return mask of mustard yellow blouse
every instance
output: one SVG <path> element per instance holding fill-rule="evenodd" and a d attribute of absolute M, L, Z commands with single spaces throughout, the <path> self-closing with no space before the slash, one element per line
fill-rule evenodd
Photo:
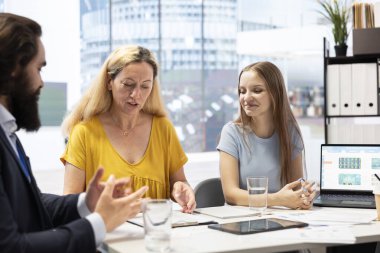
<path fill-rule="evenodd" d="M 60 159 L 64 164 L 67 162 L 85 171 L 86 181 L 86 188 L 97 169 L 102 165 L 105 170 L 102 180 L 106 180 L 113 173 L 116 178 L 125 177 L 131 177 L 132 181 L 132 187 L 134 190 L 146 185 L 150 187 L 145 196 L 152 198 L 170 198 L 170 185 L 169 176 L 174 173 L 184 165 L 188 159 L 181 146 L 173 126 L 166 117 L 153 117 L 151 133 L 147 149 L 141 160 L 134 164 L 130 164 L 119 155 L 110 142 L 98 117 L 93 117 L 87 121 L 77 124 L 73 129 L 71 133 L 64 153 Z"/>

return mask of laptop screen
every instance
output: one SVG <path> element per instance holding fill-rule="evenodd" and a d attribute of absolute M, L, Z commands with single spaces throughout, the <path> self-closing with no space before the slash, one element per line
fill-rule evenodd
<path fill-rule="evenodd" d="M 321 146 L 321 189 L 326 190 L 339 190 L 370 191 L 372 190 L 371 179 L 372 174 L 380 174 L 380 145 L 340 145 L 326 144 Z"/>

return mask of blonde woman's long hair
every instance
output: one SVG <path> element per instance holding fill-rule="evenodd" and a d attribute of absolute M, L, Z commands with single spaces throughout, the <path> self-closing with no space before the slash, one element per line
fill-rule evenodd
<path fill-rule="evenodd" d="M 240 97 L 239 89 L 241 76 L 244 72 L 249 71 L 256 72 L 259 76 L 266 84 L 271 101 L 273 113 L 273 119 L 275 126 L 275 131 L 278 133 L 280 146 L 280 164 L 281 168 L 280 179 L 283 186 L 291 181 L 291 165 L 292 145 L 289 128 L 294 127 L 301 139 L 303 145 L 304 145 L 300 129 L 296 120 L 291 110 L 287 94 L 283 77 L 280 70 L 273 64 L 269 62 L 258 62 L 249 65 L 242 69 L 239 75 L 238 96 Z M 254 124 L 250 116 L 247 115 L 240 103 L 239 116 L 234 122 L 242 126 L 244 135 L 244 129 L 250 128 L 251 124 Z"/>
<path fill-rule="evenodd" d="M 127 45 L 118 48 L 111 53 L 106 60 L 100 70 L 97 76 L 94 80 L 91 85 L 72 112 L 64 119 L 62 126 L 63 133 L 67 137 L 75 125 L 81 121 L 85 121 L 93 117 L 109 111 L 113 102 L 112 93 L 107 88 L 107 84 L 110 80 L 114 80 L 123 68 L 132 63 L 147 62 L 153 69 L 153 85 L 152 90 L 142 110 L 143 112 L 160 117 L 166 117 L 166 112 L 161 97 L 159 84 L 157 76 L 158 74 L 158 63 L 150 50 L 136 45 Z"/>

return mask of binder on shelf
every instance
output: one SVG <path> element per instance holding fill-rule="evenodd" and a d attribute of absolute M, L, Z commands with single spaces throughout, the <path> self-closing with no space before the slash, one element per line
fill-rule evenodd
<path fill-rule="evenodd" d="M 364 132 L 366 127 L 365 125 L 357 124 L 351 124 L 350 129 L 351 127 L 351 138 L 347 139 L 353 144 L 357 144 L 364 143 L 364 138 L 365 134 Z"/>
<path fill-rule="evenodd" d="M 340 86 L 340 114 L 343 115 L 351 115 L 352 113 L 352 64 L 341 64 L 343 65 L 338 65 L 339 67 L 339 74 L 340 78 L 339 82 Z"/>
<path fill-rule="evenodd" d="M 366 77 L 365 86 L 366 84 L 365 91 L 366 91 L 365 96 L 366 100 L 364 106 L 364 111 L 365 115 L 377 115 L 378 113 L 378 93 L 377 72 L 377 64 L 375 63 L 367 63 L 366 66 L 365 71 L 366 71 L 364 75 Z"/>
<path fill-rule="evenodd" d="M 353 64 L 352 69 L 352 92 L 354 95 L 352 100 L 353 104 L 353 108 L 352 113 L 354 115 L 364 115 L 364 105 L 363 105 L 366 100 L 365 95 L 366 94 L 365 87 L 366 87 L 365 83 L 365 79 L 366 79 L 364 75 L 365 71 L 365 64 Z"/>
<path fill-rule="evenodd" d="M 338 128 L 337 124 L 333 122 L 333 118 L 332 120 L 331 118 L 330 123 L 327 127 L 328 132 L 328 136 L 327 143 L 333 144 L 338 143 Z"/>
<path fill-rule="evenodd" d="M 355 2 L 352 7 L 353 17 L 353 25 L 354 29 L 372 28 L 375 26 L 374 9 L 374 4 L 370 3 L 361 3 Z"/>
<path fill-rule="evenodd" d="M 363 137 L 363 143 L 371 143 L 375 141 L 373 140 L 377 138 L 378 134 L 376 132 L 376 126 L 374 125 L 365 125 L 365 135 Z M 378 141 L 377 143 L 379 143 Z"/>
<path fill-rule="evenodd" d="M 374 2 L 374 15 L 375 27 L 380 27 L 380 2 L 376 2 L 375 4 Z"/>
<path fill-rule="evenodd" d="M 327 115 L 331 116 L 335 116 L 340 115 L 340 86 L 339 69 L 339 65 L 328 65 L 327 68 Z"/>
<path fill-rule="evenodd" d="M 352 82 L 353 106 L 352 115 L 376 115 L 378 111 L 378 102 L 377 104 L 378 96 L 378 91 L 376 63 L 362 63 L 358 64 L 352 64 Z"/>

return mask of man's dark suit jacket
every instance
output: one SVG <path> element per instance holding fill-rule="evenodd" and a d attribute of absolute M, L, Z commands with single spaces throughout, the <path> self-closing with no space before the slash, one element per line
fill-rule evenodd
<path fill-rule="evenodd" d="M 28 167 L 31 178 L 30 183 L 22 171 L 20 162 L 14 150 L 8 141 L 2 128 L 0 126 L 0 253 L 45 252 L 53 253 L 68 252 L 95 252 L 95 240 L 93 231 L 90 222 L 84 218 L 80 218 L 77 209 L 77 205 L 78 195 L 59 196 L 48 194 L 43 194 L 39 191 L 34 178 L 31 172 L 29 160 L 27 159 Z"/>

